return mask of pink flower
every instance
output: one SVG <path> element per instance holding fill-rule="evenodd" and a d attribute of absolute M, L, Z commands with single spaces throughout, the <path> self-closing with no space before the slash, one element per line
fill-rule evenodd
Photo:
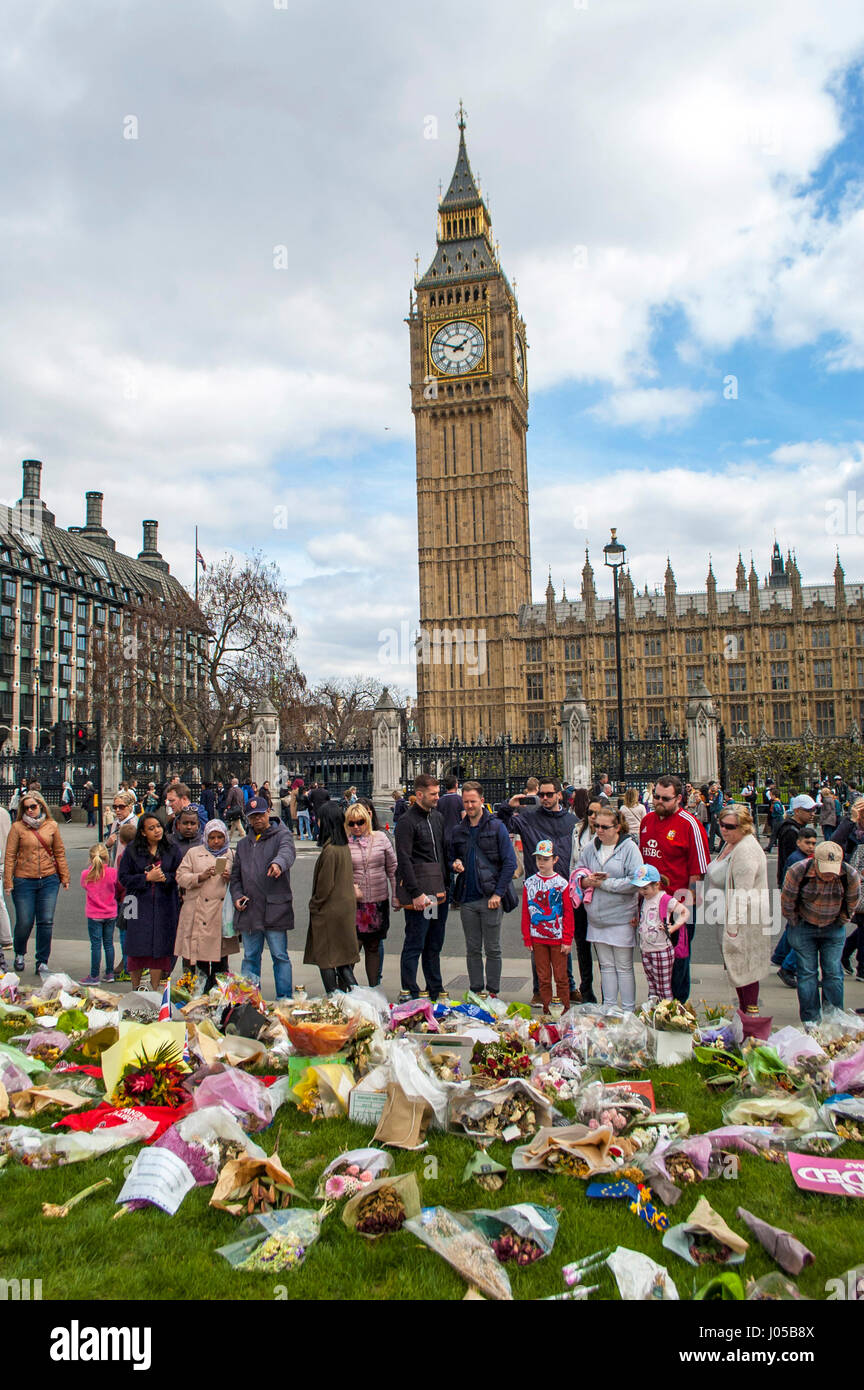
<path fill-rule="evenodd" d="M 338 1199 L 344 1196 L 347 1184 L 345 1178 L 341 1176 L 335 1175 L 329 1178 L 325 1185 L 325 1196 L 329 1198 Z"/>
<path fill-rule="evenodd" d="M 346 1170 L 347 1174 L 352 1176 L 356 1176 L 361 1172 L 358 1164 L 354 1164 L 347 1166 Z"/>
<path fill-rule="evenodd" d="M 358 1174 L 358 1182 L 363 1185 L 365 1185 L 375 1180 L 374 1179 L 373 1175 L 368 1169 Z"/>

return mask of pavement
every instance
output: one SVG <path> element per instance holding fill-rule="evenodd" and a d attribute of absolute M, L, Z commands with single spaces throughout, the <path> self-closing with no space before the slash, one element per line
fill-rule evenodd
<path fill-rule="evenodd" d="M 95 831 L 73 823 L 62 831 L 70 866 L 72 886 L 58 897 L 50 965 L 75 979 L 80 979 L 89 972 L 89 946 L 80 873 L 88 864 L 88 846 L 94 842 Z M 312 843 L 294 840 L 298 858 L 291 872 L 295 903 L 295 929 L 288 939 L 295 984 L 303 985 L 311 996 L 320 992 L 321 984 L 318 968 L 302 964 L 314 865 L 318 850 Z M 696 929 L 691 966 L 691 999 L 695 1004 L 704 999 L 711 1003 L 736 1004 L 736 996 L 722 965 L 715 929 L 703 926 Z M 520 909 L 505 916 L 502 931 L 503 960 L 501 997 L 529 1002 L 532 994 L 530 958 L 521 941 Z M 441 957 L 442 977 L 449 991 L 460 995 L 469 987 L 458 908 L 451 907 L 446 928 L 445 945 L 447 953 Z M 771 1016 L 778 1027 L 799 1022 L 796 991 L 785 986 L 773 972 L 762 981 L 760 996 L 761 1014 Z M 403 937 L 402 914 L 393 913 L 385 950 L 382 986 L 389 999 L 395 999 L 400 989 L 399 960 Z M 864 983 L 844 976 L 846 1008 L 864 1007 Z M 275 998 L 271 964 L 266 948 L 262 965 L 262 988 L 266 998 Z M 636 960 L 637 1000 L 645 999 L 647 992 L 641 964 Z M 32 936 L 25 981 L 33 978 Z M 360 982 L 366 984 L 362 962 L 354 970 Z M 769 862 L 769 883 L 774 882 L 774 854 Z M 595 991 L 599 997 L 599 969 L 595 966 Z M 132 986 L 117 984 L 118 993 Z M 239 954 L 230 959 L 239 965 Z"/>

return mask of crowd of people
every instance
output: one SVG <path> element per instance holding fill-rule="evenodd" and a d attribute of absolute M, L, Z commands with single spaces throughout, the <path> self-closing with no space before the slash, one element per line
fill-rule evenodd
<path fill-rule="evenodd" d="M 204 991 L 240 952 L 240 973 L 260 985 L 264 944 L 269 948 L 278 999 L 293 996 L 293 975 L 287 935 L 295 927 L 291 876 L 297 841 L 315 835 L 317 845 L 303 961 L 319 968 L 324 991 L 352 990 L 361 958 L 369 986 L 380 985 L 391 913 L 404 911 L 400 999 L 420 996 L 419 970 L 430 1000 L 445 995 L 440 963 L 451 906 L 460 913 L 470 990 L 497 997 L 501 991 L 503 916 L 521 906 L 522 943 L 532 956 L 533 1004 L 548 1013 L 555 1003 L 596 1002 L 595 979 L 603 1004 L 637 1007 L 636 947 L 651 998 L 688 1000 L 690 961 L 695 930 L 716 929 L 724 965 L 743 1015 L 759 1015 L 759 985 L 774 965 L 783 983 L 797 990 L 802 1021 L 818 1021 L 823 1006 L 843 1007 L 843 971 L 863 979 L 864 798 L 837 779 L 784 802 L 770 783 L 762 800 L 766 848 L 760 842 L 756 788 L 747 782 L 736 801 L 714 783 L 697 789 L 671 774 L 642 791 L 632 786 L 617 793 L 604 773 L 588 788 L 563 787 L 558 777 L 529 778 L 524 790 L 492 809 L 480 782 L 418 775 L 408 797 L 394 791 L 392 828 L 381 828 L 374 803 L 352 787 L 335 799 L 323 784 L 296 779 L 274 798 L 268 784 L 204 783 L 198 802 L 178 777 L 162 788 L 123 783 L 111 802 L 111 815 L 81 874 L 91 955 L 86 983 L 122 981 L 159 988 L 180 959 Z M 47 975 L 56 899 L 71 881 L 61 830 L 36 783 L 28 783 L 0 813 L 3 889 L 15 908 L 14 932 L 3 896 L 0 900 L 0 949 L 12 947 L 15 972 L 22 973 L 35 926 L 35 969 Z M 768 889 L 768 855 L 777 848 L 777 890 Z"/>

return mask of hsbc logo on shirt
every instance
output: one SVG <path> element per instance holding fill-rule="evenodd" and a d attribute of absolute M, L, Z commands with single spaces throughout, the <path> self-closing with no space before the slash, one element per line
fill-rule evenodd
<path fill-rule="evenodd" d="M 645 841 L 642 852 L 644 857 L 660 858 L 660 848 L 656 839 L 650 838 Z"/>

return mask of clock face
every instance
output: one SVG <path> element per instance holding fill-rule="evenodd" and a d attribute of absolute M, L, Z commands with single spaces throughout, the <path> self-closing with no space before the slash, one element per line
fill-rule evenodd
<path fill-rule="evenodd" d="M 432 361 L 439 371 L 446 375 L 461 375 L 474 371 L 484 356 L 485 342 L 482 331 L 476 324 L 466 321 L 452 321 L 438 330 L 432 340 L 430 350 Z"/>
<path fill-rule="evenodd" d="M 517 333 L 514 338 L 514 358 L 516 379 L 520 387 L 524 387 L 525 381 L 525 359 L 524 348 L 521 339 Z"/>

